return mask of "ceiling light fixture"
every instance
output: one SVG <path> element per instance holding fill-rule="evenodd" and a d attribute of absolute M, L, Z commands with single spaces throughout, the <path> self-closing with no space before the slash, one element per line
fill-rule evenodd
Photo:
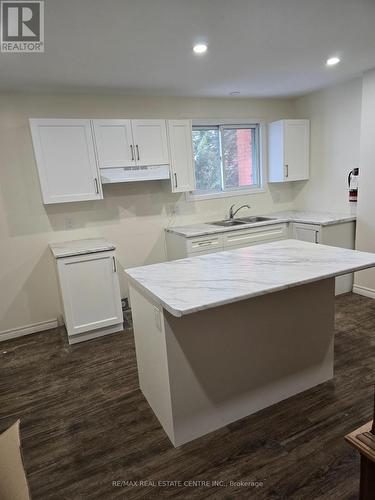
<path fill-rule="evenodd" d="M 195 46 L 194 44 L 193 50 L 195 54 L 202 54 L 206 52 L 207 50 L 207 45 L 205 44 L 196 44 Z"/>
<path fill-rule="evenodd" d="M 328 66 L 332 66 L 336 65 L 340 62 L 340 58 L 338 57 L 330 57 L 332 58 L 327 59 L 326 64 Z"/>
<path fill-rule="evenodd" d="M 240 91 L 233 91 L 228 94 L 231 96 L 236 96 L 240 95 Z"/>

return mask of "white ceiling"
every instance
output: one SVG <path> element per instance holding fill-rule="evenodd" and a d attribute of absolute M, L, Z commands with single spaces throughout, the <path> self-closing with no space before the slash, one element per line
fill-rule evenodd
<path fill-rule="evenodd" d="M 44 54 L 0 54 L 0 89 L 18 91 L 97 91 L 111 93 L 183 96 L 227 96 L 232 91 L 240 91 L 242 96 L 288 96 L 299 95 L 352 77 L 375 66 L 375 0 L 46 0 L 45 41 L 46 50 Z M 192 53 L 192 44 L 205 40 L 210 48 L 204 56 L 197 56 Z M 337 66 L 330 68 L 325 67 L 325 58 L 338 54 L 343 61 Z"/>

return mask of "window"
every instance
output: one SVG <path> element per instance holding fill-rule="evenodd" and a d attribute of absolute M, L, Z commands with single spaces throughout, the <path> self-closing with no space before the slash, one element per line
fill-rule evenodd
<path fill-rule="evenodd" d="M 211 195 L 239 194 L 245 190 L 261 188 L 261 175 L 259 157 L 259 124 L 253 125 L 228 125 L 206 126 L 194 126 L 192 134 L 195 164 L 196 188 L 193 194 L 198 196 Z"/>

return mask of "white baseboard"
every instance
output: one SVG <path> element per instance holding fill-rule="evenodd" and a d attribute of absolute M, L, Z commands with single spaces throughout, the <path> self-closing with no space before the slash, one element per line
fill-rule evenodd
<path fill-rule="evenodd" d="M 375 299 L 375 290 L 367 287 L 365 287 L 358 285 L 354 285 L 353 288 L 353 293 L 356 293 L 360 295 L 365 296 L 370 298 Z"/>
<path fill-rule="evenodd" d="M 23 336 L 58 327 L 58 323 L 57 319 L 53 319 L 55 320 L 50 320 L 44 321 L 23 327 L 7 330 L 0 332 L 0 342 L 3 341 Z"/>

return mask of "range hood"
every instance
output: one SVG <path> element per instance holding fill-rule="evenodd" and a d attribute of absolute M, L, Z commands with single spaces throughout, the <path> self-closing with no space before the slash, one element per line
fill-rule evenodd
<path fill-rule="evenodd" d="M 100 169 L 101 181 L 103 184 L 127 182 L 157 180 L 170 179 L 170 171 L 168 165 L 158 165 L 156 166 L 131 166 L 127 167 L 105 168 Z"/>

